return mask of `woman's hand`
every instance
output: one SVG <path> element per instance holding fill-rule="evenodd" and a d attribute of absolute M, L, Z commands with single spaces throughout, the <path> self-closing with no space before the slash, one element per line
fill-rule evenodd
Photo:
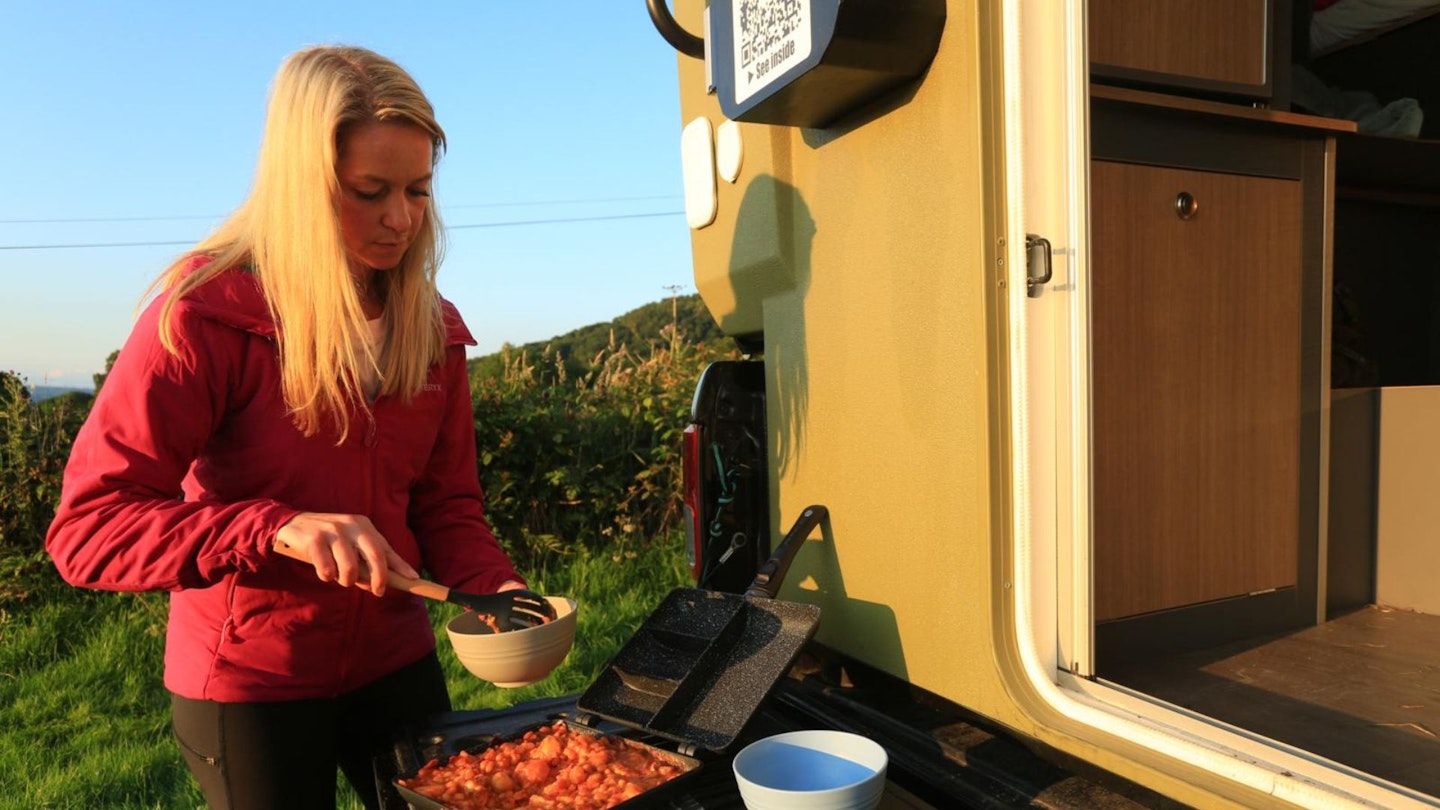
<path fill-rule="evenodd" d="M 312 564 L 320 581 L 335 581 L 345 586 L 357 585 L 380 597 L 385 591 L 387 569 L 408 577 L 418 578 L 418 573 L 395 551 L 367 517 L 360 515 L 304 512 L 297 515 L 280 529 L 276 536 L 276 544 L 284 544 L 299 552 Z"/>

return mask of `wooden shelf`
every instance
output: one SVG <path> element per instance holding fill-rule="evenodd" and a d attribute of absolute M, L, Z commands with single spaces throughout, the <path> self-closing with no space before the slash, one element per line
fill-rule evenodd
<path fill-rule="evenodd" d="M 1355 133 L 1358 125 L 1352 121 L 1240 105 L 1092 83 L 1090 87 L 1090 98 L 1096 99 L 1165 108 L 1310 129 L 1333 131 L 1340 133 Z"/>
<path fill-rule="evenodd" d="M 1440 205 L 1440 141 L 1356 133 L 1338 135 L 1336 159 L 1336 183 L 1339 196 L 1350 199 L 1371 199 L 1418 204 Z"/>

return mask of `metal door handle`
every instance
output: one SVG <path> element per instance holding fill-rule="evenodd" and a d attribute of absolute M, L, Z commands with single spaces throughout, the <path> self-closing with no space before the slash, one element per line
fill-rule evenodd
<path fill-rule="evenodd" d="M 1052 279 L 1052 250 L 1050 242 L 1045 238 L 1032 234 L 1026 234 L 1026 276 L 1027 295 L 1032 298 L 1039 296 L 1044 285 Z"/>

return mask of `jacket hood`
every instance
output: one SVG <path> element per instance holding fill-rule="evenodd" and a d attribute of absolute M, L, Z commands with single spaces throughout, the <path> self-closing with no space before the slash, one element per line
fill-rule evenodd
<path fill-rule="evenodd" d="M 277 328 L 269 310 L 258 279 L 253 273 L 238 268 L 223 273 L 187 294 L 180 305 L 192 313 L 231 327 L 274 339 L 277 334 Z M 191 270 L 202 264 L 196 263 Z"/>

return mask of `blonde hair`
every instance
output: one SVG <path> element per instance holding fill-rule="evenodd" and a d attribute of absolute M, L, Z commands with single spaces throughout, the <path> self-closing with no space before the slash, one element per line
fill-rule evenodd
<path fill-rule="evenodd" d="M 443 253 L 443 232 L 433 196 L 427 202 L 424 220 L 398 268 L 374 275 L 376 290 L 385 304 L 382 318 L 389 341 L 378 358 L 369 346 L 361 292 L 356 287 L 342 242 L 336 201 L 341 189 L 335 168 L 341 141 L 350 128 L 376 120 L 417 126 L 432 138 L 432 165 L 444 150 L 445 136 L 434 117 L 433 108 L 411 76 L 391 60 L 365 49 L 341 45 L 305 48 L 285 59 L 273 82 L 252 192 L 235 213 L 158 278 L 155 285 L 168 292 L 161 313 L 160 339 L 172 353 L 179 352 L 170 320 L 173 308 L 187 294 L 227 270 L 248 266 L 256 275 L 277 328 L 282 392 L 298 430 L 310 437 L 332 424 L 338 431 L 337 444 L 348 435 L 350 406 L 369 407 L 361 385 L 361 368 L 374 369 L 381 383 L 380 393 L 409 399 L 422 389 L 429 368 L 444 358 L 444 329 L 435 278 Z M 211 259 L 195 269 L 197 256 Z"/>

